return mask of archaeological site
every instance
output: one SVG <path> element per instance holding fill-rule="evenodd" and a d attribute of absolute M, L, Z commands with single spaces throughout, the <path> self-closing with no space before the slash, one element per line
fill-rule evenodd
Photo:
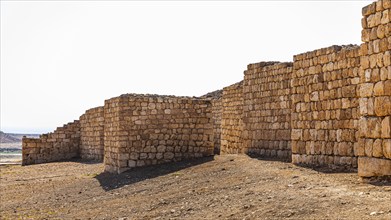
<path fill-rule="evenodd" d="M 294 164 L 312 167 L 325 166 L 337 167 L 341 169 L 356 169 L 360 177 L 391 176 L 391 0 L 380 0 L 362 8 L 362 45 L 331 46 L 292 56 L 294 62 L 261 62 L 247 65 L 242 81 L 201 97 L 185 97 L 150 95 L 126 94 L 106 100 L 102 106 L 88 110 L 76 120 L 56 129 L 54 132 L 42 135 L 37 139 L 23 138 L 23 165 L 27 165 L 68 160 L 79 157 L 83 159 L 104 162 L 106 172 L 120 173 L 133 168 L 210 156 L 217 154 L 246 154 L 256 157 L 290 161 Z"/>

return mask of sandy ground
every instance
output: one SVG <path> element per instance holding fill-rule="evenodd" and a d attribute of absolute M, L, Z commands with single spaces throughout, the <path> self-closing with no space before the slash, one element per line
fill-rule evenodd
<path fill-rule="evenodd" d="M 118 175 L 102 173 L 103 164 L 78 161 L 53 163 L 21 167 L 17 165 L 0 166 L 0 186 L 1 206 L 0 213 L 1 219 L 202 219 L 373 219 L 391 219 L 391 182 L 387 181 L 364 181 L 358 177 L 356 173 L 329 173 L 296 166 L 288 163 L 255 159 L 242 155 L 225 155 L 193 161 L 140 168 Z"/>

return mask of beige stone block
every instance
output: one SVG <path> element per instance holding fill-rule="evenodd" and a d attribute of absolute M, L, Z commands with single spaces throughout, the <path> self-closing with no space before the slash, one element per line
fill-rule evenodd
<path fill-rule="evenodd" d="M 390 9 L 391 7 L 391 0 L 384 0 L 382 1 L 383 3 L 383 8 L 386 9 Z"/>
<path fill-rule="evenodd" d="M 384 95 L 384 82 L 382 81 L 380 81 L 376 83 L 373 90 L 374 96 L 380 96 Z"/>
<path fill-rule="evenodd" d="M 384 157 L 389 158 L 387 159 L 391 159 L 391 139 L 384 139 L 383 142 L 383 153 Z"/>
<path fill-rule="evenodd" d="M 383 9 L 383 2 L 382 1 L 384 0 L 379 0 L 377 1 L 376 2 L 376 11 L 378 12 L 379 11 L 383 11 L 384 7 Z"/>
<path fill-rule="evenodd" d="M 374 115 L 374 98 L 368 98 L 368 106 L 367 104 L 368 115 Z"/>
<path fill-rule="evenodd" d="M 384 82 L 384 95 L 387 96 L 391 96 L 391 79 L 387 80 Z"/>
<path fill-rule="evenodd" d="M 379 46 L 379 48 L 380 52 L 384 52 L 390 50 L 389 48 L 390 46 L 388 40 L 388 38 L 382 38 L 384 39 L 380 39 Z"/>
<path fill-rule="evenodd" d="M 391 64 L 391 53 L 390 51 L 386 51 L 383 56 L 383 62 L 384 66 L 390 66 Z"/>
<path fill-rule="evenodd" d="M 374 69 L 377 65 L 377 56 L 376 54 L 372 54 L 371 56 L 370 54 L 369 60 L 370 64 L 370 68 Z M 376 47 L 378 52 L 376 52 L 377 54 L 380 50 L 380 48 L 379 47 Z M 379 42 L 381 41 L 377 41 L 375 42 Z M 375 43 L 374 46 L 376 46 Z M 375 52 L 375 49 L 374 50 Z"/>
<path fill-rule="evenodd" d="M 368 103 L 368 99 L 366 98 L 360 98 L 359 101 L 359 110 L 361 115 L 367 115 L 368 111 L 368 107 L 367 109 Z"/>
<path fill-rule="evenodd" d="M 385 81 L 388 79 L 388 72 L 387 67 L 384 67 L 380 69 L 380 80 Z"/>
<path fill-rule="evenodd" d="M 382 121 L 381 127 L 382 127 L 381 133 L 381 137 L 384 138 L 391 138 L 391 117 L 389 116 L 387 117 L 385 117 Z"/>
<path fill-rule="evenodd" d="M 292 129 L 292 131 L 291 136 L 292 140 L 301 140 L 302 136 L 302 130 L 300 129 Z"/>
<path fill-rule="evenodd" d="M 363 8 L 362 9 L 362 14 L 363 16 L 367 16 L 375 13 L 376 11 L 376 3 L 371 3 L 373 4 L 368 5 Z M 384 6 L 384 2 L 383 5 L 384 9 L 385 8 Z"/>
<path fill-rule="evenodd" d="M 368 118 L 367 121 L 367 133 L 366 137 L 373 138 L 380 138 L 381 136 L 381 119 L 377 117 L 375 118 Z"/>
<path fill-rule="evenodd" d="M 391 174 L 391 160 L 387 159 L 374 158 L 366 157 L 359 157 L 358 160 L 358 175 L 362 177 L 384 176 L 390 176 Z"/>
<path fill-rule="evenodd" d="M 385 96 L 381 96 L 383 97 L 375 97 L 375 101 L 374 106 L 375 114 L 378 116 L 385 116 L 391 114 L 391 97 Z"/>
<path fill-rule="evenodd" d="M 366 139 L 365 142 L 365 155 L 369 157 L 372 157 L 373 151 L 373 141 L 374 143 L 373 139 Z"/>
<path fill-rule="evenodd" d="M 359 86 L 360 87 L 359 94 L 360 92 L 360 97 L 368 97 L 372 96 L 373 91 L 373 87 L 374 87 L 373 83 L 364 83 Z"/>
<path fill-rule="evenodd" d="M 365 156 L 365 139 L 359 139 L 359 141 L 354 144 L 354 155 L 357 156 Z"/>
<path fill-rule="evenodd" d="M 365 70 L 369 68 L 369 56 L 366 56 L 364 55 L 360 57 L 360 64 L 362 68 L 363 69 Z"/>
<path fill-rule="evenodd" d="M 381 23 L 382 24 L 386 24 L 390 22 L 390 16 L 389 12 L 390 14 L 389 10 L 385 10 L 382 12 Z"/>
<path fill-rule="evenodd" d="M 373 149 L 372 156 L 375 157 L 381 157 L 383 156 L 382 141 L 381 139 L 376 139 L 373 144 L 373 147 L 372 151 Z"/>

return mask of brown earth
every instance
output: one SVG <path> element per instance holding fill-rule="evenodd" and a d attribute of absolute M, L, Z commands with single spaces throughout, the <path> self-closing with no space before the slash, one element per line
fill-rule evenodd
<path fill-rule="evenodd" d="M 154 219 L 281 219 L 285 218 L 298 219 L 391 219 L 391 183 L 386 181 L 364 181 L 358 177 L 356 173 L 333 173 L 319 172 L 313 169 L 299 167 L 285 162 L 260 160 L 241 155 L 225 155 L 193 161 L 140 168 L 118 175 L 102 173 L 103 165 L 78 161 L 53 163 L 21 167 L 17 165 L 0 166 L 0 186 L 1 206 L 0 219 Z"/>

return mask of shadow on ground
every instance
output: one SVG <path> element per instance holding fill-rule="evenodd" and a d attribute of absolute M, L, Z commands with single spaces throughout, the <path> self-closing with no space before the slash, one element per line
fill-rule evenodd
<path fill-rule="evenodd" d="M 286 163 L 291 163 L 291 159 L 289 158 L 276 158 L 264 156 L 261 156 L 256 154 L 252 154 L 248 153 L 247 155 L 251 158 L 264 161 L 276 161 Z"/>
<path fill-rule="evenodd" d="M 116 174 L 105 172 L 100 174 L 95 177 L 99 182 L 101 186 L 105 191 L 109 191 L 115 189 L 120 188 L 124 186 L 129 185 L 148 179 L 156 178 L 157 177 L 176 172 L 183 169 L 194 166 L 209 162 L 214 160 L 213 156 L 207 157 L 196 159 L 184 161 L 167 163 L 143 167 L 137 167 L 125 172 L 120 174 Z"/>
<path fill-rule="evenodd" d="M 318 172 L 327 174 L 328 173 L 356 173 L 357 175 L 357 168 L 353 168 L 348 166 L 337 166 L 329 165 L 319 166 L 315 166 L 303 164 L 295 164 L 296 166 L 317 171 Z"/>
<path fill-rule="evenodd" d="M 391 186 L 391 176 L 382 176 L 380 177 L 374 177 L 366 178 L 362 178 L 363 182 L 366 183 L 376 186 Z"/>

